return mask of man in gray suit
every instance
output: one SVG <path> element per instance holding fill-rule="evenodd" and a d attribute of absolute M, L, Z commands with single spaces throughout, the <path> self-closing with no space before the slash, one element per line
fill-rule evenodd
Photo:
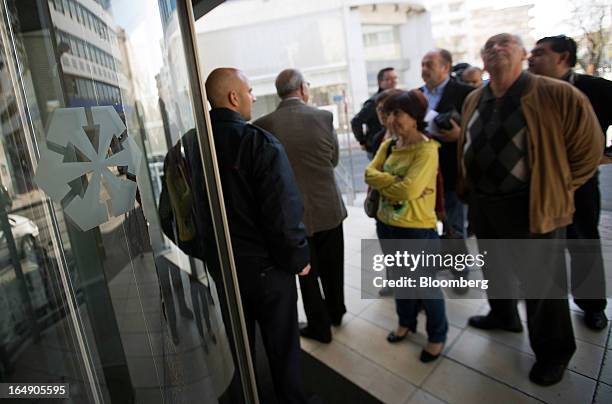
<path fill-rule="evenodd" d="M 334 167 L 338 164 L 339 154 L 338 140 L 333 125 L 333 116 L 330 112 L 307 105 L 309 98 L 309 84 L 298 70 L 288 68 L 279 74 L 275 83 L 278 95 L 283 100 L 275 111 L 257 120 L 254 124 L 274 134 L 284 146 L 303 197 L 305 210 L 303 219 L 307 232 L 311 255 L 311 270 L 309 275 L 300 277 L 300 287 L 308 324 L 300 329 L 300 333 L 303 337 L 310 338 L 326 343 L 331 341 L 331 324 L 339 325 L 346 310 L 343 289 L 344 254 L 342 221 L 346 218 L 347 213 L 335 180 Z M 324 293 L 323 299 L 319 285 L 319 277 Z"/>

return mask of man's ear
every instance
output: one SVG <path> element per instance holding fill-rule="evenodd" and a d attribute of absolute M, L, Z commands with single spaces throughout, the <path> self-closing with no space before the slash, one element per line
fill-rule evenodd
<path fill-rule="evenodd" d="M 228 94 L 228 100 L 231 106 L 237 107 L 239 104 L 239 102 L 238 97 L 235 91 L 230 91 Z"/>
<path fill-rule="evenodd" d="M 568 51 L 566 51 L 561 53 L 559 59 L 559 63 L 565 63 L 568 67 L 569 65 L 569 61 L 570 55 Z"/>

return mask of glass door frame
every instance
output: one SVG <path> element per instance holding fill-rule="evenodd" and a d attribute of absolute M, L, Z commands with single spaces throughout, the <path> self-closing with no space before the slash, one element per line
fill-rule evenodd
<path fill-rule="evenodd" d="M 210 116 L 207 107 L 207 98 L 204 84 L 205 80 L 199 60 L 195 27 L 195 20 L 192 0 L 176 0 L 177 15 L 183 43 L 196 126 L 204 179 L 209 200 L 215 237 L 217 242 L 217 249 L 230 324 L 226 324 L 226 329 L 232 334 L 236 359 L 246 403 L 259 403 L 254 367 L 250 351 L 232 248 L 228 222 L 225 208 L 218 165 L 217 161 Z"/>

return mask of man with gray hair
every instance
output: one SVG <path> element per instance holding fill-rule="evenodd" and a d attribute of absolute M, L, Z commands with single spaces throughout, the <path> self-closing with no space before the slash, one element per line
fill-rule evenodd
<path fill-rule="evenodd" d="M 489 280 L 488 296 L 490 308 L 489 314 L 470 317 L 469 325 L 479 329 L 521 332 L 523 327 L 516 306 L 516 298 L 525 298 L 530 342 L 535 355 L 535 362 L 529 374 L 530 381 L 543 386 L 559 383 L 576 348 L 567 298 L 564 247 L 565 227 L 571 223 L 574 210 L 574 191 L 588 180 L 596 171 L 603 151 L 602 132 L 592 108 L 585 96 L 567 83 L 523 71 L 526 52 L 519 37 L 504 32 L 488 39 L 482 51 L 483 67 L 490 73 L 490 82 L 470 93 L 464 104 L 458 148 L 458 191 L 469 204 L 469 219 L 482 251 L 488 252 L 487 265 L 483 273 Z M 514 289 L 522 291 L 523 296 L 514 295 Z"/>
<path fill-rule="evenodd" d="M 286 151 L 304 200 L 304 222 L 307 234 L 311 257 L 311 271 L 309 275 L 300 277 L 300 287 L 308 324 L 300 329 L 300 333 L 303 337 L 310 338 L 326 343 L 331 341 L 331 324 L 339 325 L 346 310 L 344 303 L 343 284 L 344 250 L 342 221 L 346 218 L 347 214 L 340 192 L 335 181 L 334 168 L 338 163 L 339 155 L 338 139 L 333 126 L 333 115 L 329 112 L 307 105 L 310 95 L 309 85 L 300 71 L 293 69 L 286 69 L 279 74 L 275 83 L 278 95 L 282 100 L 275 111 L 257 120 L 254 124 L 276 135 Z M 323 299 L 319 285 L 319 277 L 325 294 Z"/>

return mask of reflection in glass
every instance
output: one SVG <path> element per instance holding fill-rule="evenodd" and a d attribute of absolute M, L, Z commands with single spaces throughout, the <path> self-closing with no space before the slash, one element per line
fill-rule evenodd
<path fill-rule="evenodd" d="M 70 382 L 71 402 L 154 403 L 196 401 L 205 403 L 240 402 L 242 395 L 222 315 L 222 304 L 226 304 L 201 261 L 187 257 L 162 234 L 158 216 L 158 202 L 163 182 L 163 157 L 185 131 L 195 126 L 182 43 L 174 1 L 47 0 L 8 0 L 2 7 L 0 62 L 0 181 L 3 186 L 0 198 L 0 382 Z M 92 160 L 83 147 L 113 161 L 125 150 L 125 141 L 134 141 L 143 156 L 137 177 L 126 165 L 108 164 L 100 182 L 89 172 L 76 175 L 66 184 L 71 191 L 53 204 L 34 179 L 40 157 L 49 152 L 63 156 L 60 162 L 66 170 Z M 59 145 L 49 134 L 50 122 L 64 111 L 83 111 L 88 118 L 101 106 L 111 107 L 126 128 L 107 145 L 100 140 L 101 123 L 92 120 L 79 141 Z M 69 213 L 69 204 L 100 184 L 94 200 L 109 212 L 106 220 L 85 231 Z M 125 187 L 126 181 L 138 184 L 135 200 L 122 200 L 131 207 L 127 213 L 113 216 L 113 187 Z M 44 173 L 49 177 L 59 174 L 52 170 Z"/>

